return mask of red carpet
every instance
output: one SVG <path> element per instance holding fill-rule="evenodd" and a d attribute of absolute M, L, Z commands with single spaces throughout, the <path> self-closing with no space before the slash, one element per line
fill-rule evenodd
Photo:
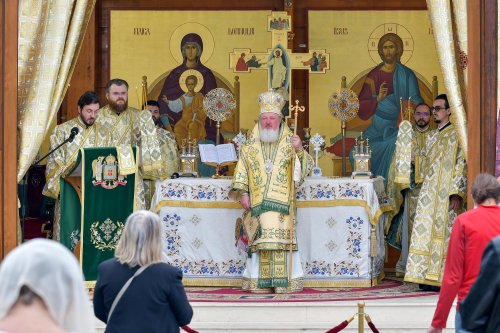
<path fill-rule="evenodd" d="M 418 289 L 418 285 L 411 283 L 406 283 L 397 278 L 385 278 L 377 287 L 357 288 L 305 288 L 302 292 L 293 294 L 258 294 L 245 292 L 238 288 L 206 287 L 187 287 L 186 289 L 188 296 L 190 302 L 314 302 L 337 301 L 368 300 L 397 298 L 414 297 L 436 295 L 438 292 L 424 292 Z"/>

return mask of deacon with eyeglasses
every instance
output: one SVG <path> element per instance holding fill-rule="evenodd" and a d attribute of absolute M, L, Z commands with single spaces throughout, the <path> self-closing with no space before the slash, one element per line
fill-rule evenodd
<path fill-rule="evenodd" d="M 467 172 L 464 151 L 459 142 L 457 133 L 454 126 L 450 121 L 451 110 L 446 93 L 436 97 L 431 109 L 433 119 L 438 128 L 431 131 L 422 153 L 424 157 L 422 162 L 423 182 L 418 198 L 414 222 L 411 232 L 409 252 L 406 268 L 405 281 L 420 284 L 421 289 L 435 291 L 439 290 L 442 280 L 444 268 L 446 251 L 453 223 L 458 214 L 462 212 L 465 206 L 466 190 L 466 178 Z M 419 117 L 415 111 L 415 118 Z"/>

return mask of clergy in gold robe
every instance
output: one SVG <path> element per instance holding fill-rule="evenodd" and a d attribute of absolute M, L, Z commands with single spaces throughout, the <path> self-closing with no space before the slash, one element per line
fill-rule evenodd
<path fill-rule="evenodd" d="M 409 253 L 406 268 L 405 281 L 421 284 L 422 289 L 431 290 L 441 285 L 450 233 L 456 216 L 464 209 L 466 194 L 466 165 L 463 150 L 459 143 L 458 137 L 454 127 L 449 120 L 451 112 L 447 98 L 444 94 L 438 96 L 433 104 L 432 113 L 438 128 L 430 133 L 426 144 L 424 160 L 422 166 L 424 176 L 422 185 L 418 199 L 416 213 L 411 235 Z"/>
<path fill-rule="evenodd" d="M 254 292 L 274 292 L 279 293 L 300 291 L 303 287 L 303 273 L 299 257 L 295 231 L 295 189 L 309 172 L 313 164 L 312 158 L 303 150 L 300 137 L 294 134 L 283 121 L 281 110 L 285 102 L 279 93 L 272 91 L 259 95 L 260 114 L 258 123 L 241 149 L 232 184 L 232 195 L 236 194 L 246 212 L 243 222 L 244 229 L 248 239 L 248 251 L 249 255 L 243 277 L 242 289 Z M 292 248 L 292 262 L 288 259 Z M 292 272 L 289 277 L 289 264 Z"/>
<path fill-rule="evenodd" d="M 170 177 L 174 173 L 179 171 L 179 153 L 177 144 L 173 133 L 165 128 L 160 118 L 159 105 L 157 101 L 153 100 L 148 100 L 146 107 L 151 113 L 151 116 L 156 128 L 157 135 L 162 153 L 162 168 L 166 178 Z M 154 179 L 149 179 L 149 177 L 145 177 L 144 182 L 145 198 L 146 208 L 154 210 L 154 207 L 150 207 L 152 198 L 155 192 L 155 183 Z"/>
<path fill-rule="evenodd" d="M 388 222 L 386 240 L 389 245 L 401 251 L 399 259 L 396 265 L 396 275 L 403 277 L 405 272 L 412 227 L 415 216 L 418 197 L 420 192 L 423 175 L 423 171 L 421 167 L 421 163 L 424 157 L 425 146 L 429 133 L 431 133 L 430 122 L 430 107 L 424 103 L 420 103 L 415 107 L 415 111 L 413 115 L 414 123 L 412 137 L 409 143 L 411 146 L 411 171 L 410 176 L 407 182 L 398 182 L 396 179 L 396 171 L 395 164 L 396 156 L 394 156 L 389 172 L 387 183 L 386 192 L 390 200 L 391 209 Z"/>
<path fill-rule="evenodd" d="M 120 165 L 120 170 L 122 170 L 124 165 L 136 165 L 134 159 L 129 155 L 121 154 L 120 146 L 129 147 L 132 145 L 137 147 L 139 151 L 138 163 L 139 167 L 139 176 L 137 180 L 136 193 L 136 203 L 135 210 L 140 209 L 145 209 L 145 201 L 143 177 L 147 177 L 151 179 L 160 179 L 165 176 L 161 159 L 162 155 L 155 125 L 148 110 L 138 110 L 128 106 L 128 83 L 121 79 L 111 79 L 106 86 L 106 96 L 109 104 L 99 110 L 99 116 L 96 122 L 96 127 L 107 130 L 107 139 L 106 141 L 108 146 L 116 146 L 119 154 L 118 158 Z"/>
<path fill-rule="evenodd" d="M 46 166 L 46 183 L 43 190 L 43 195 L 56 199 L 55 216 L 53 235 L 54 239 L 59 239 L 59 205 L 58 201 L 60 189 L 60 178 L 68 175 L 75 166 L 79 150 L 82 148 L 92 147 L 96 147 L 99 140 L 99 136 L 94 125 L 100 105 L 99 97 L 96 92 L 87 91 L 79 98 L 77 107 L 79 115 L 72 119 L 55 127 L 50 137 L 50 144 L 51 150 L 55 148 L 65 141 L 69 137 L 72 130 L 77 133 L 71 141 L 64 144 L 48 156 Z"/>

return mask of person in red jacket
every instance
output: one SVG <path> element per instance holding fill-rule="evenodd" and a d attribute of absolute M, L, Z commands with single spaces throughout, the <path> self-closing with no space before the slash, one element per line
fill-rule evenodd
<path fill-rule="evenodd" d="M 477 207 L 458 216 L 453 225 L 448 247 L 441 290 L 431 326 L 426 332 L 431 333 L 440 333 L 445 328 L 450 309 L 458 293 L 458 303 L 465 298 L 479 273 L 482 254 L 489 241 L 500 234 L 500 208 L 498 204 L 500 200 L 500 183 L 492 176 L 488 174 L 480 174 L 475 179 L 472 190 L 472 196 Z M 457 310 L 455 320 L 456 332 L 469 332 L 462 328 L 460 312 Z"/>

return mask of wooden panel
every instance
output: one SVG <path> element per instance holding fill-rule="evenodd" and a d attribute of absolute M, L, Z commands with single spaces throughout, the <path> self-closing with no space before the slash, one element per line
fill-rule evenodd
<path fill-rule="evenodd" d="M 95 91 L 95 77 L 96 69 L 95 65 L 96 45 L 95 41 L 96 31 L 96 16 L 95 9 L 89 21 L 78 57 L 78 61 L 75 67 L 70 83 L 70 88 L 67 92 L 64 110 L 63 113 L 65 117 L 61 117 L 59 123 L 73 118 L 78 114 L 77 105 L 78 100 L 83 93 L 90 90 Z"/>
<path fill-rule="evenodd" d="M 483 96 L 484 106 L 484 116 L 481 118 L 484 125 L 484 132 L 481 134 L 484 139 L 483 151 L 482 152 L 484 160 L 481 172 L 487 172 L 493 175 L 495 174 L 496 146 L 497 105 L 497 70 L 498 64 L 497 60 L 498 26 L 497 22 L 498 18 L 497 14 L 498 2 L 494 1 L 484 0 L 484 24 L 482 25 L 484 29 L 484 44 L 481 48 L 483 52 L 482 59 L 484 59 L 484 92 Z M 475 121 L 480 120 L 476 118 Z"/>
<path fill-rule="evenodd" d="M 0 191 L 0 258 L 2 258 L 17 245 L 17 185 L 16 178 L 17 156 L 16 145 L 17 135 L 17 42 L 17 34 L 18 0 L 3 0 L 0 9 L 1 26 L 0 49 L 2 56 L 2 61 L 0 69 L 0 103 L 1 107 L 0 112 L 0 184 L 2 184 Z"/>
<path fill-rule="evenodd" d="M 481 20 L 481 14 L 484 10 L 481 5 L 482 0 L 470 0 L 468 4 L 468 54 L 468 66 L 467 70 L 468 78 L 467 101 L 468 154 L 468 178 L 469 182 L 468 191 L 468 209 L 472 208 L 473 204 L 470 194 L 470 182 L 481 171 L 481 148 L 483 145 L 483 140 L 481 136 L 481 122 L 475 120 L 481 118 L 481 112 L 482 108 L 481 103 L 482 96 L 481 91 Z M 480 15 L 472 15 L 472 8 Z"/>
<path fill-rule="evenodd" d="M 482 172 L 487 172 L 494 174 L 495 167 L 497 91 L 497 2 L 485 0 L 470 0 L 468 4 L 468 85 L 467 96 L 468 146 L 468 178 L 469 182 L 468 191 L 469 195 L 468 208 L 472 208 L 473 204 L 470 194 L 471 185 L 476 175 Z"/>

